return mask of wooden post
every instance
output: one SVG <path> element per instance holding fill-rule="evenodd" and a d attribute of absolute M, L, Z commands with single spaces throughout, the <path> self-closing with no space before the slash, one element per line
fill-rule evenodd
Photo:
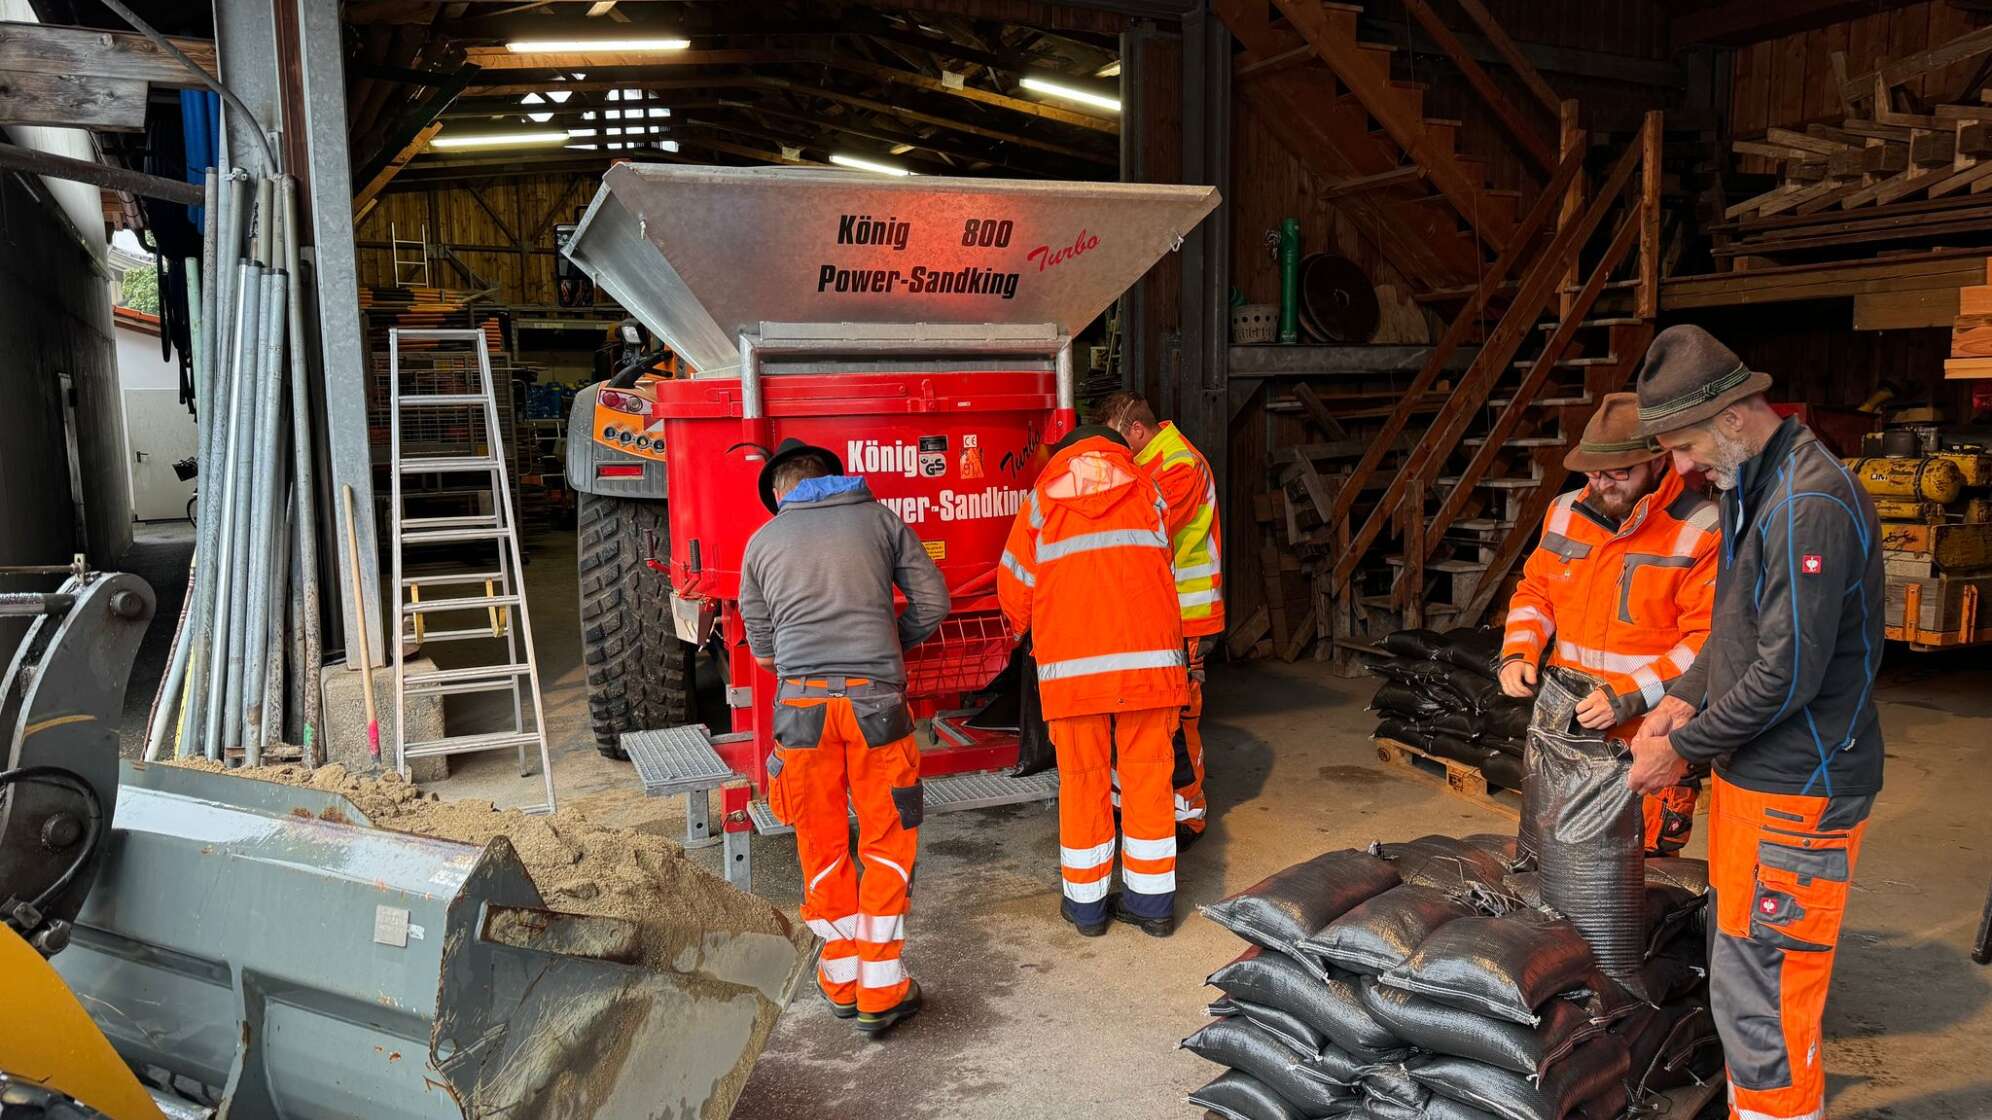
<path fill-rule="evenodd" d="M 1657 110 L 1646 113 L 1641 131 L 1642 167 L 1640 200 L 1639 267 L 1639 282 L 1636 296 L 1637 316 L 1652 320 L 1658 315 L 1661 253 L 1660 234 L 1660 209 L 1663 151 L 1663 113 Z"/>
<path fill-rule="evenodd" d="M 1424 504 L 1425 486 L 1422 479 L 1414 478 L 1407 490 L 1403 506 L 1404 522 L 1404 566 L 1401 578 L 1404 582 L 1404 624 L 1406 628 L 1416 628 L 1424 626 L 1425 570 L 1425 515 Z"/>
<path fill-rule="evenodd" d="M 1569 159 L 1586 140 L 1579 123 L 1579 103 L 1574 99 L 1566 99 L 1559 103 L 1559 119 L 1560 129 L 1559 154 L 1562 159 Z M 1557 229 L 1559 233 L 1577 218 L 1584 206 L 1586 176 L 1580 171 L 1567 188 L 1558 218 Z M 1560 283 L 1559 317 L 1567 317 L 1574 298 L 1579 276 L 1575 260 Z"/>

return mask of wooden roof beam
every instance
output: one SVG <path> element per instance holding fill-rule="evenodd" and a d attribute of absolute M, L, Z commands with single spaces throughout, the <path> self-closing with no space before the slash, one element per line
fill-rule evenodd
<path fill-rule="evenodd" d="M 1916 0 L 1742 0 L 1731 1 L 1674 17 L 1670 29 L 1670 39 L 1675 52 L 1697 43 L 1740 45 L 1823 27 L 1841 20 L 1909 6 Z"/>

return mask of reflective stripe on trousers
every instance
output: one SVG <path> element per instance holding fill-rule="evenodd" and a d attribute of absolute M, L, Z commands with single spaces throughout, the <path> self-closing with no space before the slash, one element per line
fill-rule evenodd
<path fill-rule="evenodd" d="M 1172 914 L 1176 855 L 1170 740 L 1179 716 L 1174 708 L 1050 719 L 1047 726 L 1057 753 L 1060 786 L 1059 807 L 1062 887 L 1065 913 L 1083 924 L 1104 918 L 1116 840 L 1111 787 L 1116 773 L 1121 784 L 1121 817 L 1124 836 L 1119 842 L 1124 890 L 1121 906 L 1132 913 L 1152 917 Z"/>

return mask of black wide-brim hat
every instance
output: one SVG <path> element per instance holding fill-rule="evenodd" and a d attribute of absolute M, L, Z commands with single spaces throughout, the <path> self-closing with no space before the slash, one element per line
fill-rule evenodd
<path fill-rule="evenodd" d="M 1641 436 L 1654 437 L 1706 421 L 1731 405 L 1769 389 L 1773 382 L 1769 374 L 1750 370 L 1740 357 L 1701 327 L 1685 324 L 1667 328 L 1656 336 L 1649 347 L 1637 375 L 1638 416 Z"/>
<path fill-rule="evenodd" d="M 820 457 L 830 464 L 832 475 L 843 475 L 845 471 L 841 458 L 829 449 L 808 444 L 798 438 L 790 437 L 782 442 L 764 464 L 758 478 L 759 493 L 764 506 L 772 513 L 779 512 L 779 504 L 773 489 L 774 476 L 781 465 L 803 455 L 812 455 Z"/>

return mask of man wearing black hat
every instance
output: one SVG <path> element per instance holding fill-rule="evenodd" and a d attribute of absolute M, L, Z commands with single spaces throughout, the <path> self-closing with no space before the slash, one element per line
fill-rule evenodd
<path fill-rule="evenodd" d="M 1772 382 L 1698 327 L 1676 326 L 1657 335 L 1644 360 L 1637 383 L 1641 429 L 1672 454 L 1677 468 L 1704 470 L 1720 489 L 1722 534 L 1713 627 L 1701 653 L 1639 727 L 1629 784 L 1642 793 L 1673 782 L 1691 761 L 1712 764 L 1710 847 L 1710 1003 L 1729 1069 L 1731 1115 L 1746 1120 L 1822 1120 L 1826 1080 L 1820 1060 L 1821 1020 L 1850 886 L 1872 803 L 1882 783 L 1883 743 L 1871 691 L 1883 648 L 1884 571 L 1878 519 L 1870 496 L 1805 426 L 1772 410 L 1763 395 Z"/>
<path fill-rule="evenodd" d="M 875 1035 L 918 1011 L 922 994 L 901 963 L 910 885 L 923 809 L 919 754 L 905 694 L 903 650 L 929 637 L 950 610 L 945 580 L 918 539 L 899 517 L 874 499 L 862 477 L 846 475 L 835 453 L 790 438 L 768 459 L 758 479 L 762 501 L 776 516 L 752 535 L 743 555 L 739 603 L 751 653 L 780 680 L 772 717 L 777 749 L 769 761 L 769 803 L 778 818 L 795 826 L 805 889 L 802 917 L 827 942 L 819 960 L 818 984 L 839 1018 L 856 1018 L 858 1031 Z M 852 861 L 847 802 L 858 814 L 857 861 Z M 908 608 L 895 618 L 893 587 L 905 594 Z"/>

